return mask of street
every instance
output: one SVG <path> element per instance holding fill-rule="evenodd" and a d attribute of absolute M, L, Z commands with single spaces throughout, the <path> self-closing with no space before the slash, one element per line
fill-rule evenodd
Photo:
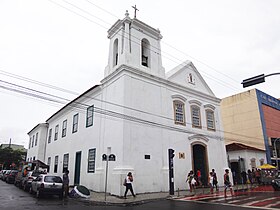
<path fill-rule="evenodd" d="M 77 210 L 75 209 L 84 210 L 93 209 L 100 210 L 118 210 L 122 209 L 131 210 L 138 210 L 142 209 L 149 210 L 155 209 L 168 210 L 175 210 L 173 209 L 181 210 L 185 209 L 194 210 L 202 209 L 213 210 L 227 210 L 248 209 L 242 204 L 249 203 L 246 201 L 259 201 L 266 198 L 266 202 L 272 201 L 275 204 L 279 204 L 280 192 L 273 193 L 275 192 L 266 193 L 262 192 L 256 192 L 255 194 L 249 193 L 241 193 L 233 198 L 230 197 L 226 199 L 218 196 L 195 196 L 173 200 L 163 200 L 145 203 L 141 205 L 127 206 L 109 206 L 93 205 L 88 203 L 75 200 L 70 198 L 65 200 L 61 200 L 57 197 L 46 197 L 39 200 L 32 195 L 18 188 L 11 184 L 7 184 L 4 182 L 0 181 L 0 210 L 6 210 L 10 209 L 17 210 L 27 209 L 38 210 L 48 210 L 53 209 L 58 210 L 62 209 Z M 260 209 L 261 206 L 250 206 L 250 208 L 256 208 Z M 271 208 L 261 208 L 264 209 L 276 209 L 272 205 Z"/>

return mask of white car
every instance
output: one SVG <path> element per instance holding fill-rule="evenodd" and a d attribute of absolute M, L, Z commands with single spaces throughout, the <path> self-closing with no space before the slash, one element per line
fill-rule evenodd
<path fill-rule="evenodd" d="M 63 197 L 63 184 L 62 179 L 60 176 L 47 174 L 42 174 L 32 181 L 31 185 L 30 192 L 36 194 L 36 197 L 39 198 L 43 195 L 58 195 L 61 200 Z"/>

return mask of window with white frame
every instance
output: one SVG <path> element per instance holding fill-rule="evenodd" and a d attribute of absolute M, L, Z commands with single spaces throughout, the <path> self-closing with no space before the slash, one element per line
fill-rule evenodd
<path fill-rule="evenodd" d="M 95 173 L 95 162 L 96 152 L 96 148 L 92 149 L 89 149 L 88 156 L 88 173 Z"/>
<path fill-rule="evenodd" d="M 73 118 L 73 124 L 72 133 L 74 133 L 78 131 L 78 115 L 79 117 L 78 113 L 74 115 Z"/>
<path fill-rule="evenodd" d="M 37 146 L 38 140 L 38 132 L 36 133 L 35 142 L 35 146 Z"/>
<path fill-rule="evenodd" d="M 68 171 L 69 158 L 69 154 L 64 154 L 63 161 L 63 172 L 62 170 L 63 174 L 67 169 Z"/>
<path fill-rule="evenodd" d="M 56 125 L 55 130 L 54 140 L 57 140 L 58 139 L 59 125 Z"/>
<path fill-rule="evenodd" d="M 54 167 L 54 173 L 57 173 L 58 167 L 58 156 L 55 156 Z"/>
<path fill-rule="evenodd" d="M 30 137 L 29 144 L 29 150 L 31 147 L 32 137 Z"/>
<path fill-rule="evenodd" d="M 201 128 L 201 121 L 200 108 L 198 106 L 194 105 L 192 105 L 191 108 L 192 125 L 192 126 L 197 128 Z"/>
<path fill-rule="evenodd" d="M 178 100 L 174 100 L 176 101 L 173 101 L 174 111 L 174 118 L 175 124 L 180 124 L 185 125 L 185 104 L 182 102 Z"/>
<path fill-rule="evenodd" d="M 49 143 L 51 143 L 52 133 L 52 129 L 49 129 L 48 142 Z"/>
<path fill-rule="evenodd" d="M 206 115 L 207 125 L 207 129 L 210 130 L 215 130 L 215 124 L 214 115 L 214 111 L 212 110 L 206 110 Z"/>
<path fill-rule="evenodd" d="M 258 161 L 260 161 L 260 165 L 261 167 L 264 163 L 264 159 L 262 158 Z"/>
<path fill-rule="evenodd" d="M 67 124 L 67 120 L 65 120 L 63 121 L 62 130 L 62 137 L 65 137 L 66 135 Z"/>
<path fill-rule="evenodd" d="M 50 170 L 51 164 L 51 157 L 48 157 L 47 163 L 48 167 L 47 172 L 51 171 Z"/>
<path fill-rule="evenodd" d="M 86 123 L 86 127 L 89 127 L 93 125 L 93 117 L 94 109 L 94 105 L 91 106 L 87 108 Z"/>

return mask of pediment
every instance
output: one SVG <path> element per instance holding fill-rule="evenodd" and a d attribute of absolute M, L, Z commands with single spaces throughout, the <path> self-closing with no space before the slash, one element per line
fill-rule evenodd
<path fill-rule="evenodd" d="M 201 75 L 191 61 L 187 61 L 177 66 L 166 74 L 166 79 L 173 82 L 195 90 L 204 93 L 208 95 L 215 96 L 214 94 L 205 81 Z"/>

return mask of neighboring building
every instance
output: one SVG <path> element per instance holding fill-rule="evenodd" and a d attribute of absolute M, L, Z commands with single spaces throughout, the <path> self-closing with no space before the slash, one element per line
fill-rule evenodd
<path fill-rule="evenodd" d="M 28 133 L 29 137 L 29 141 L 28 150 L 26 161 L 29 162 L 36 161 L 34 160 L 39 160 L 43 162 L 45 161 L 45 157 L 46 143 L 47 134 L 48 124 L 46 123 L 41 123 L 36 126 L 29 132 Z"/>
<path fill-rule="evenodd" d="M 28 133 L 30 138 L 31 145 L 28 154 L 29 159 L 38 154 L 45 154 L 43 161 L 49 165 L 50 173 L 61 175 L 65 169 L 70 170 L 70 184 L 82 184 L 95 191 L 105 192 L 106 162 L 101 159 L 106 154 L 115 154 L 116 161 L 109 161 L 108 170 L 108 185 L 107 192 L 116 195 L 123 195 L 124 191 L 122 184 L 127 173 L 131 171 L 134 176 L 134 188 L 137 193 L 169 191 L 169 184 L 168 149 L 175 149 L 174 166 L 174 177 L 175 189 L 187 189 L 186 178 L 189 171 L 200 169 L 203 183 L 207 184 L 209 170 L 216 168 L 220 184 L 222 181 L 224 170 L 227 165 L 227 160 L 220 116 L 220 99 L 216 98 L 195 67 L 189 60 L 165 74 L 161 59 L 160 41 L 162 37 L 159 30 L 155 29 L 135 18 L 131 19 L 127 12 L 124 20 L 119 20 L 108 30 L 108 37 L 110 41 L 108 65 L 105 69 L 105 76 L 100 85 L 94 86 L 69 103 L 49 118 L 43 126 L 37 126 Z M 37 153 L 32 152 L 33 137 L 38 131 L 38 140 L 46 142 L 45 151 L 43 145 Z"/>
<path fill-rule="evenodd" d="M 23 145 L 11 144 L 1 144 L 0 147 L 0 149 L 8 148 L 9 147 L 14 150 L 19 150 L 23 152 L 27 152 L 27 150 Z"/>
<path fill-rule="evenodd" d="M 251 90 L 222 99 L 221 106 L 223 125 L 225 134 L 224 135 L 226 144 L 237 143 L 245 144 L 245 145 L 259 149 L 265 153 L 265 157 L 264 162 L 270 163 L 276 166 L 276 148 L 279 159 L 280 140 L 275 141 L 276 147 L 275 149 L 274 141 L 280 137 L 280 101 L 273 97 L 256 89 Z M 263 163 L 263 157 L 255 157 L 256 165 Z M 245 159 L 240 155 L 243 161 L 245 161 L 244 165 L 249 166 L 251 159 Z M 252 164 L 250 168 L 251 170 L 254 166 Z"/>
<path fill-rule="evenodd" d="M 229 164 L 232 172 L 234 181 L 240 184 L 242 183 L 241 174 L 241 172 L 245 171 L 246 172 L 249 170 L 255 170 L 260 166 L 264 164 L 266 159 L 266 155 L 265 150 L 263 150 L 243 144 L 239 143 L 232 143 L 227 145 L 226 144 L 226 149 L 228 157 Z"/>

